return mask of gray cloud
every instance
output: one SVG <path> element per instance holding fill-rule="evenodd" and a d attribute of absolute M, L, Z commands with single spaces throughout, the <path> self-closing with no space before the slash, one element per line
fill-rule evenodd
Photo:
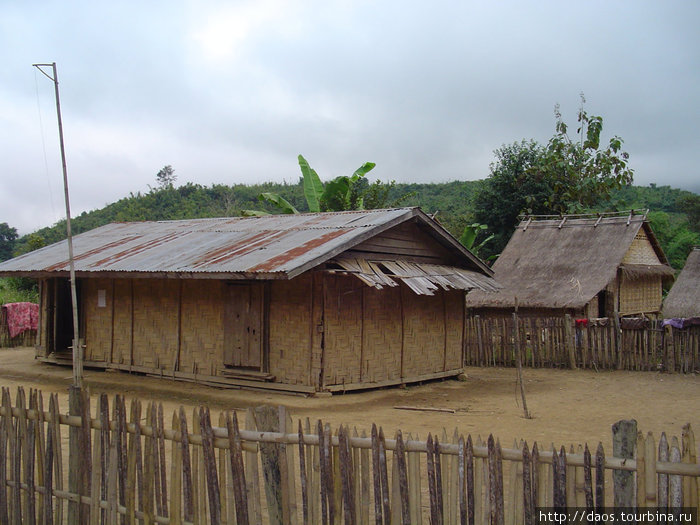
<path fill-rule="evenodd" d="M 147 191 L 161 166 L 172 164 L 180 180 L 205 184 L 297 180 L 296 154 L 303 153 L 324 178 L 350 172 L 367 159 L 378 163 L 373 177 L 412 182 L 486 178 L 493 150 L 506 143 L 532 138 L 544 143 L 554 132 L 553 105 L 559 102 L 566 120 L 574 127 L 580 92 L 586 93 L 588 111 L 605 117 L 605 136 L 622 136 L 639 184 L 665 184 L 700 191 L 694 160 L 697 138 L 700 44 L 697 30 L 700 7 L 688 2 L 461 2 L 340 2 L 261 0 L 253 2 L 182 1 L 153 3 L 45 2 L 6 3 L 0 6 L 0 148 L 0 219 L 25 233 L 58 220 L 63 208 L 52 84 L 31 69 L 32 62 L 58 62 L 74 214 L 98 207 L 136 191 Z"/>

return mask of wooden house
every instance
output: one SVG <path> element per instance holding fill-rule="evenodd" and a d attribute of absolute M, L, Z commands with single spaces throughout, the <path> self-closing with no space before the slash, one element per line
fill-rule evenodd
<path fill-rule="evenodd" d="M 665 300 L 663 306 L 663 314 L 664 318 L 687 318 L 700 317 L 700 247 L 695 247 L 689 255 L 681 272 Z"/>
<path fill-rule="evenodd" d="M 568 314 L 576 318 L 627 317 L 646 316 L 657 317 L 661 311 L 663 281 L 672 279 L 673 272 L 644 214 L 609 214 L 592 216 L 524 217 L 515 231 L 506 247 L 493 266 L 494 278 L 502 287 L 498 292 L 490 294 L 474 291 L 467 295 L 466 304 L 473 314 L 508 316 L 513 312 L 517 300 L 519 311 L 522 315 L 558 317 Z"/>
<path fill-rule="evenodd" d="M 412 382 L 457 375 L 463 367 L 464 294 L 469 289 L 495 290 L 491 270 L 418 207 L 382 210 L 111 224 L 74 237 L 74 256 L 80 316 L 80 332 L 85 348 L 85 366 L 118 369 L 202 382 L 309 392 L 347 390 Z M 37 356 L 44 361 L 69 363 L 72 332 L 67 249 L 65 241 L 0 264 L 0 275 L 29 276 L 40 281 L 40 323 Z"/>

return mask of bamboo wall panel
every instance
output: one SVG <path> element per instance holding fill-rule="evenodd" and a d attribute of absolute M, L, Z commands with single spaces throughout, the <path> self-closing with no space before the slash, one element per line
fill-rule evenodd
<path fill-rule="evenodd" d="M 399 287 L 393 287 L 380 290 L 366 286 L 362 293 L 364 294 L 363 317 L 362 366 L 361 382 L 372 382 L 399 379 L 401 374 L 401 356 L 402 334 L 401 309 L 401 293 Z"/>
<path fill-rule="evenodd" d="M 407 378 L 415 376 L 443 371 L 445 344 L 445 325 L 442 292 L 438 292 L 433 296 L 419 296 L 402 286 L 403 324 L 403 376 Z"/>
<path fill-rule="evenodd" d="M 335 385 L 360 382 L 360 358 L 362 350 L 362 304 L 362 292 L 366 286 L 353 277 L 345 276 L 329 275 L 324 281 L 324 327 L 325 343 L 324 380 L 326 385 Z"/>
<path fill-rule="evenodd" d="M 662 298 L 662 282 L 660 277 L 649 277 L 633 279 L 628 279 L 623 275 L 621 280 L 620 291 L 620 314 L 647 312 L 657 312 L 661 310 Z"/>
<path fill-rule="evenodd" d="M 446 346 L 445 370 L 454 370 L 462 367 L 463 342 L 464 328 L 464 294 L 460 291 L 453 290 L 448 292 L 442 292 L 445 300 Z"/>
<path fill-rule="evenodd" d="M 113 312 L 113 291 L 112 280 L 106 279 L 87 279 L 82 282 L 81 290 L 83 310 L 82 314 L 85 321 L 84 337 L 85 341 L 85 359 L 95 361 L 109 361 L 111 356 L 112 336 L 111 332 Z"/>
<path fill-rule="evenodd" d="M 635 238 L 632 242 L 628 251 L 625 255 L 622 262 L 625 264 L 642 264 L 659 265 L 659 259 L 654 250 L 652 245 L 647 236 L 644 229 L 640 229 Z"/>
<path fill-rule="evenodd" d="M 177 370 L 186 372 L 216 375 L 223 366 L 224 331 L 223 322 L 223 288 L 224 284 L 220 281 L 205 281 L 183 280 L 182 284 L 181 297 L 181 338 Z M 213 369 L 214 373 L 210 374 Z"/>
<path fill-rule="evenodd" d="M 275 281 L 270 286 L 269 339 L 269 359 L 270 373 L 274 375 L 278 381 L 293 384 L 313 385 L 310 376 L 312 334 L 315 328 L 312 322 L 312 312 L 313 296 L 311 292 L 312 274 L 308 273 L 289 281 Z"/>
<path fill-rule="evenodd" d="M 134 322 L 133 329 L 133 364 L 163 370 L 171 370 L 173 365 L 178 346 L 178 336 L 179 280 L 134 279 L 133 283 L 134 291 L 133 318 Z"/>
<path fill-rule="evenodd" d="M 119 364 L 127 365 L 131 364 L 133 328 L 132 324 L 133 320 L 132 279 L 115 279 L 113 283 L 113 294 L 114 308 L 112 332 L 113 337 L 112 352 L 112 362 Z M 107 334 L 103 332 L 100 337 L 107 337 Z"/>

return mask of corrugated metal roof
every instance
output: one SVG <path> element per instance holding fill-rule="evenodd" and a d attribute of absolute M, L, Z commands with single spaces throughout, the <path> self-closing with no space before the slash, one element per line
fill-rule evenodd
<path fill-rule="evenodd" d="M 200 276 L 211 275 L 262 279 L 276 277 L 289 278 L 329 259 L 369 237 L 415 217 L 431 225 L 440 235 L 449 236 L 441 227 L 416 207 L 394 209 L 254 217 L 219 218 L 150 222 L 115 223 L 75 236 L 73 240 L 76 272 L 84 274 L 105 273 L 170 274 Z M 66 241 L 63 241 L 0 264 L 0 273 L 22 272 L 65 274 L 69 269 Z M 482 263 L 464 250 L 463 255 L 478 271 Z M 483 273 L 491 275 L 487 268 Z"/>

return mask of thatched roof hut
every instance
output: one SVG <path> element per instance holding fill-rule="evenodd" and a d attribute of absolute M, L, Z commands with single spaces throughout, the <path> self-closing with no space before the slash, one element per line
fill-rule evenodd
<path fill-rule="evenodd" d="M 660 313 L 663 280 L 672 278 L 673 272 L 644 214 L 627 213 L 594 216 L 524 217 L 503 252 L 493 266 L 495 279 L 504 287 L 496 293 L 490 294 L 473 291 L 467 295 L 467 307 L 475 309 L 504 310 L 512 311 L 516 301 L 521 309 L 553 315 L 568 313 L 578 316 L 603 317 L 617 313 L 622 316 L 653 315 Z"/>
<path fill-rule="evenodd" d="M 383 210 L 111 224 L 74 237 L 74 256 L 81 316 L 79 329 L 85 345 L 85 365 L 154 374 L 186 380 L 307 392 L 345 390 L 411 382 L 455 375 L 461 372 L 464 331 L 464 293 L 471 289 L 494 290 L 492 271 L 418 207 Z M 0 275 L 28 276 L 40 279 L 39 359 L 69 364 L 72 330 L 66 242 L 59 243 L 0 264 Z"/>
<path fill-rule="evenodd" d="M 665 300 L 663 306 L 663 316 L 666 318 L 683 318 L 700 317 L 700 246 L 697 246 L 691 251 L 681 272 Z"/>

